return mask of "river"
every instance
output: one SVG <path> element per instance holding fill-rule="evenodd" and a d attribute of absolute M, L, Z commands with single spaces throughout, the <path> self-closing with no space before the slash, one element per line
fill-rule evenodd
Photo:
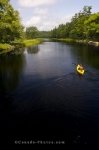
<path fill-rule="evenodd" d="M 0 109 L 1 111 L 0 116 L 1 128 L 8 144 L 13 144 L 19 141 L 19 145 L 23 141 L 28 141 L 32 140 L 36 144 L 40 143 L 45 142 L 53 141 L 53 143 L 78 144 L 94 144 L 98 143 L 99 135 L 99 49 L 92 46 L 75 45 L 71 45 L 63 43 L 57 42 L 45 42 L 40 45 L 28 48 L 16 50 L 12 52 L 0 55 Z M 76 64 L 81 63 L 85 67 L 86 71 L 83 76 L 79 76 L 76 71 Z"/>

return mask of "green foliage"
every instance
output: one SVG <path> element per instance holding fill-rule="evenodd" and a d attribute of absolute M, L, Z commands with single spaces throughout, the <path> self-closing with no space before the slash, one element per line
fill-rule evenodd
<path fill-rule="evenodd" d="M 14 49 L 14 47 L 8 44 L 0 44 L 0 54 L 7 52 L 8 52 Z"/>
<path fill-rule="evenodd" d="M 22 42 L 25 47 L 29 47 L 30 46 L 36 45 L 42 42 L 42 39 L 32 39 L 30 40 L 25 40 Z"/>
<path fill-rule="evenodd" d="M 58 26 L 58 28 L 55 27 L 51 32 L 51 37 L 54 38 L 62 38 L 71 39 L 69 38 L 76 39 L 88 39 L 86 40 L 91 39 L 98 39 L 99 41 L 99 13 L 92 14 L 91 11 L 92 7 L 90 6 L 84 6 L 83 10 L 78 13 L 77 13 L 72 17 L 71 22 L 67 23 L 64 25 L 62 24 Z"/>
<path fill-rule="evenodd" d="M 86 35 L 88 38 L 97 39 L 99 40 L 99 13 L 94 13 L 96 14 L 92 14 L 88 19 L 88 21 L 87 19 L 84 23 L 86 27 L 85 34 L 86 32 Z"/>
<path fill-rule="evenodd" d="M 11 48 L 11 45 L 7 44 L 0 44 L 0 50 L 6 50 Z"/>
<path fill-rule="evenodd" d="M 37 37 L 38 35 L 38 31 L 37 27 L 31 26 L 32 27 L 27 27 L 26 30 L 26 38 L 29 39 L 33 39 Z"/>
<path fill-rule="evenodd" d="M 49 31 L 39 31 L 38 36 L 40 38 L 50 38 L 51 36 L 51 32 Z"/>
<path fill-rule="evenodd" d="M 11 5 L 9 1 L 10 0 L 0 0 L 0 43 L 10 43 L 10 42 L 20 38 L 22 38 L 23 34 L 22 36 L 23 32 L 23 25 L 22 27 L 18 11 L 15 11 Z"/>
<path fill-rule="evenodd" d="M 51 32 L 49 31 L 40 31 L 36 28 L 38 27 L 32 26 L 28 27 L 26 29 L 25 35 L 26 39 L 30 39 L 41 38 L 50 38 L 51 36 Z"/>
<path fill-rule="evenodd" d="M 48 37 L 57 38 L 65 38 L 70 40 L 71 39 L 81 39 L 79 40 L 86 39 L 98 39 L 99 41 L 99 12 L 94 14 L 91 14 L 91 11 L 92 7 L 90 6 L 84 6 L 83 10 L 78 13 L 77 13 L 72 17 L 71 22 L 69 22 L 65 24 L 60 24 L 56 29 L 56 27 L 51 31 L 38 31 L 37 27 L 31 26 L 32 27 L 27 27 L 25 32 L 23 31 L 24 27 L 22 26 L 20 16 L 18 11 L 14 10 L 14 9 L 10 3 L 10 0 L 0 0 L 0 43 L 8 43 L 15 46 L 18 45 L 24 45 L 28 46 L 33 44 L 37 42 L 38 44 L 38 39 L 34 40 L 34 41 L 30 39 L 34 39 L 39 37 L 42 38 L 50 38 Z M 23 39 L 28 39 L 28 41 L 24 41 L 23 43 Z"/>
<path fill-rule="evenodd" d="M 62 39 L 58 39 L 58 41 L 69 43 L 75 43 L 77 41 L 75 39 L 65 38 L 67 39 L 60 38 Z"/>

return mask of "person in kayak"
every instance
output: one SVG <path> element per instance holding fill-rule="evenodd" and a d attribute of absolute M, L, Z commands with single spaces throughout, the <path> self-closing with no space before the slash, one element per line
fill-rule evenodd
<path fill-rule="evenodd" d="M 85 70 L 84 69 L 82 65 L 83 64 L 79 64 L 79 68 L 77 69 L 81 70 Z"/>

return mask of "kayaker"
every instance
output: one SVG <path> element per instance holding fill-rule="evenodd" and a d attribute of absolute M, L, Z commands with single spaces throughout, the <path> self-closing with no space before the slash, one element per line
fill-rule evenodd
<path fill-rule="evenodd" d="M 80 64 L 78 64 L 76 68 L 77 72 L 81 75 L 83 75 L 85 71 L 82 65 Z"/>
<path fill-rule="evenodd" d="M 79 70 L 84 70 L 84 69 L 81 63 L 79 66 Z"/>

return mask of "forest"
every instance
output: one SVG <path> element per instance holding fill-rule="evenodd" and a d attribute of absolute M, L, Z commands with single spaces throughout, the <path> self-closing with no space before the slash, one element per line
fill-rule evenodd
<path fill-rule="evenodd" d="M 83 10 L 75 14 L 72 18 L 70 22 L 66 22 L 66 24 L 61 24 L 50 31 L 39 31 L 36 26 L 31 26 L 26 28 L 23 26 L 19 12 L 16 9 L 15 11 L 12 5 L 11 6 L 10 0 L 0 0 L 0 50 L 3 49 L 11 49 L 11 46 L 15 45 L 17 43 L 25 45 L 34 44 L 32 42 L 31 40 L 40 38 L 39 39 L 40 42 L 41 40 L 41 38 L 55 38 L 59 39 L 61 38 L 66 39 L 70 38 L 69 39 L 88 40 L 99 41 L 99 12 L 95 13 L 93 13 L 91 12 L 92 8 L 91 6 L 84 6 Z M 33 42 L 36 43 L 34 42 L 38 43 L 38 41 L 35 40 Z M 27 43 L 28 41 L 28 44 Z"/>
<path fill-rule="evenodd" d="M 93 8 L 90 6 L 84 6 L 83 10 L 78 13 L 77 13 L 72 17 L 71 22 L 67 22 L 66 24 L 62 24 L 57 27 L 57 28 L 55 27 L 51 32 L 51 37 L 56 38 L 64 38 L 81 39 L 94 40 L 99 41 L 99 12 L 97 13 L 92 14 L 91 9 Z"/>

